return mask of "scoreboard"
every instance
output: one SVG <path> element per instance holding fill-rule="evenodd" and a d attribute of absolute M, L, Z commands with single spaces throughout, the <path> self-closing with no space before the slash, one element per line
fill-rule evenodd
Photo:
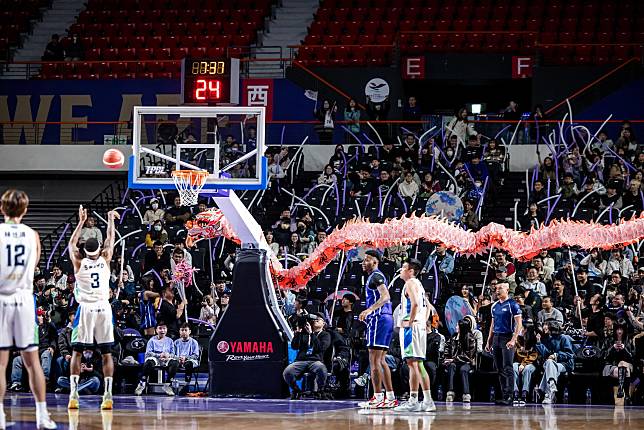
<path fill-rule="evenodd" d="M 239 59 L 229 58 L 184 58 L 182 62 L 181 75 L 181 100 L 183 104 L 221 105 L 228 104 L 239 104 Z"/>

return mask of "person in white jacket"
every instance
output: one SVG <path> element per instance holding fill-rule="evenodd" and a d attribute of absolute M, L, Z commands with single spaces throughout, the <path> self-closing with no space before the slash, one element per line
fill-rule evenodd
<path fill-rule="evenodd" d="M 633 265 L 630 260 L 624 257 L 621 250 L 616 249 L 611 252 L 611 257 L 608 262 L 604 271 L 604 274 L 607 276 L 611 275 L 613 271 L 619 271 L 622 276 L 626 278 L 630 278 L 634 271 Z"/>
<path fill-rule="evenodd" d="M 412 172 L 408 171 L 405 174 L 404 181 L 399 184 L 398 190 L 402 197 L 406 197 L 413 198 L 419 191 L 419 187 L 417 183 L 414 179 Z"/>
<path fill-rule="evenodd" d="M 456 135 L 458 138 L 458 144 L 465 146 L 469 136 L 478 136 L 479 134 L 474 128 L 473 124 L 468 122 L 468 113 L 466 108 L 461 108 L 455 117 L 447 124 L 446 129 L 445 139 L 448 139 L 452 135 Z"/>

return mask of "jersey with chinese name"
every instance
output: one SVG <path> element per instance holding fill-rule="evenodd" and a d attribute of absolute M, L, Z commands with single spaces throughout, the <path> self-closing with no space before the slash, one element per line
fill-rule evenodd
<path fill-rule="evenodd" d="M 0 295 L 10 295 L 21 290 L 32 291 L 34 274 L 38 257 L 38 251 L 37 236 L 34 230 L 23 224 L 4 223 L 0 225 Z"/>

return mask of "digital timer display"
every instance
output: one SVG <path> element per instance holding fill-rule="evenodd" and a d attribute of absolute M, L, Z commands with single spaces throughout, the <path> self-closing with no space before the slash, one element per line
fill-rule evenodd
<path fill-rule="evenodd" d="M 190 66 L 192 75 L 225 75 L 227 70 L 226 65 L 226 61 L 197 61 L 193 60 Z"/>
<path fill-rule="evenodd" d="M 185 58 L 182 62 L 182 85 L 181 92 L 183 104 L 205 104 L 209 105 L 226 104 L 239 104 L 239 59 Z"/>

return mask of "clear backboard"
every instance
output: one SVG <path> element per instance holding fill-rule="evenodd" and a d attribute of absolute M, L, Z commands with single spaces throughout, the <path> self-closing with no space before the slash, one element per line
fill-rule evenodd
<path fill-rule="evenodd" d="M 130 158 L 129 173 L 129 187 L 135 189 L 175 189 L 172 174 L 173 170 L 204 170 L 209 172 L 203 190 L 230 189 L 265 189 L 267 184 L 267 160 L 264 156 L 265 148 L 265 107 L 220 106 L 216 107 L 196 106 L 164 106 L 150 107 L 136 106 L 133 112 L 133 153 Z"/>

